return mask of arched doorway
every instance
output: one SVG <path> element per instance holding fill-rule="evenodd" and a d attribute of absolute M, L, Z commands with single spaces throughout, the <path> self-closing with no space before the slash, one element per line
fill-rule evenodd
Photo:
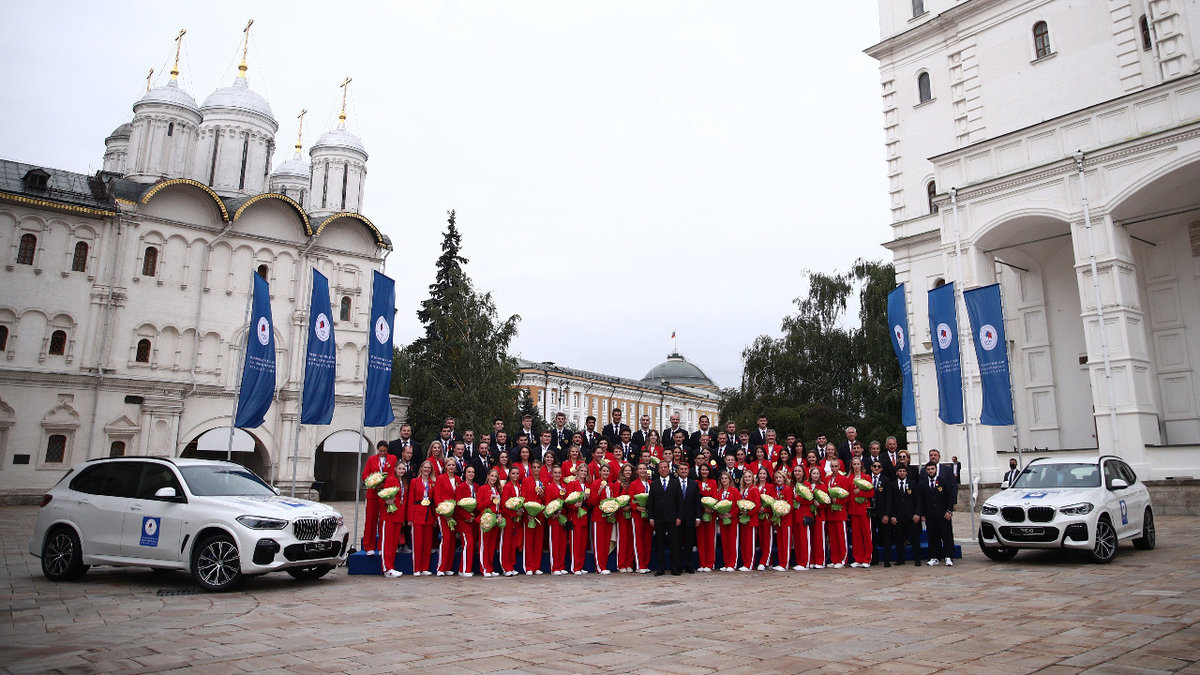
<path fill-rule="evenodd" d="M 254 434 L 243 429 L 234 429 L 232 453 L 228 455 L 232 461 L 249 469 L 269 483 L 274 479 L 271 473 L 272 466 L 269 460 L 265 446 Z M 229 427 L 215 427 L 200 434 L 191 440 L 180 455 L 184 458 L 194 458 L 214 460 L 226 460 L 229 447 Z"/>
<path fill-rule="evenodd" d="M 329 435 L 317 446 L 314 469 L 315 480 L 321 484 L 320 497 L 321 501 L 340 500 L 353 500 L 359 483 L 360 461 L 365 464 L 367 454 L 371 449 L 371 445 L 366 437 L 353 430 L 338 430 Z M 361 459 L 354 454 L 357 446 Z"/>

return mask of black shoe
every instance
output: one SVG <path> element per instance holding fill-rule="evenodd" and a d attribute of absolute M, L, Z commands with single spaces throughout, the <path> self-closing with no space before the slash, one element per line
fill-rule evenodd
<path fill-rule="evenodd" d="M 688 568 L 684 570 L 684 571 L 689 574 L 693 574 L 695 573 L 695 569 L 691 568 Z"/>
<path fill-rule="evenodd" d="M 662 576 L 665 574 L 664 570 L 660 569 L 654 572 L 654 576 Z"/>
<path fill-rule="evenodd" d="M 892 567 L 890 561 L 884 561 L 883 566 L 886 568 Z"/>
<path fill-rule="evenodd" d="M 671 574 L 674 576 L 680 576 L 682 572 L 679 570 L 672 570 Z"/>
<path fill-rule="evenodd" d="M 918 560 L 914 560 L 914 566 L 920 567 L 920 561 Z"/>

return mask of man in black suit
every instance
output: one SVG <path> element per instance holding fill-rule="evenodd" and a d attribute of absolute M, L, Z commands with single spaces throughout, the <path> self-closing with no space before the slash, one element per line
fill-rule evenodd
<path fill-rule="evenodd" d="M 467 429 L 462 432 L 462 441 L 465 447 L 464 456 L 469 460 L 473 460 L 479 451 L 479 445 L 476 443 L 474 430 Z"/>
<path fill-rule="evenodd" d="M 557 458 L 560 464 L 567 459 L 569 449 L 571 444 L 573 433 L 567 426 L 567 419 L 565 413 L 560 412 L 555 415 L 554 425 L 551 429 L 551 445 L 555 450 Z"/>
<path fill-rule="evenodd" d="M 949 463 L 942 463 L 939 449 L 934 448 L 929 451 L 929 461 L 934 462 L 937 466 L 937 477 L 940 479 L 953 479 L 955 486 L 955 493 L 951 505 L 957 505 L 957 488 L 959 484 L 953 465 Z"/>
<path fill-rule="evenodd" d="M 874 547 L 882 548 L 883 552 L 882 558 L 884 567 L 891 567 L 889 552 L 891 540 L 891 528 L 889 516 L 891 509 L 891 502 L 894 497 L 895 486 L 894 481 L 883 474 L 883 465 L 877 456 L 871 462 L 869 468 L 871 479 L 874 486 L 874 495 L 870 501 L 869 511 L 873 535 L 872 542 Z M 872 552 L 873 562 L 877 562 L 875 552 Z M 878 450 L 878 444 L 874 444 L 874 449 Z"/>
<path fill-rule="evenodd" d="M 869 469 L 874 462 L 878 462 L 881 464 L 882 474 L 886 477 L 890 478 L 894 477 L 894 467 L 891 467 L 882 451 L 879 441 L 871 441 L 868 452 L 863 458 L 863 465 L 864 469 Z M 888 473 L 890 467 L 892 472 Z"/>
<path fill-rule="evenodd" d="M 488 436 L 489 443 L 494 449 L 497 444 L 498 440 L 498 435 L 504 431 L 504 423 L 503 419 L 498 417 L 493 419 L 493 430 Z"/>
<path fill-rule="evenodd" d="M 450 440 L 450 445 L 446 447 L 452 447 L 453 442 L 462 439 L 462 434 L 456 429 L 456 419 L 453 417 L 447 417 L 442 425 L 449 428 L 451 433 Z"/>
<path fill-rule="evenodd" d="M 765 414 L 759 414 L 756 421 L 758 427 L 752 431 L 749 436 L 749 444 L 751 450 L 760 446 L 765 445 L 767 441 L 768 421 Z"/>
<path fill-rule="evenodd" d="M 619 443 L 613 450 L 613 454 L 621 459 L 622 463 L 637 462 L 640 450 L 632 443 L 631 434 L 628 428 L 621 430 L 621 437 Z"/>
<path fill-rule="evenodd" d="M 837 456 L 842 462 L 842 466 L 848 469 L 851 464 L 852 455 L 851 450 L 854 443 L 857 439 L 857 432 L 856 428 L 851 426 L 845 429 L 846 440 L 841 443 L 837 448 Z"/>
<path fill-rule="evenodd" d="M 443 424 L 439 432 L 437 439 L 441 444 L 443 449 L 443 457 L 448 458 L 452 454 L 454 440 L 452 428 L 447 425 Z"/>
<path fill-rule="evenodd" d="M 495 464 L 495 460 L 489 448 L 486 440 L 481 440 L 475 451 L 474 455 L 470 460 L 470 465 L 475 468 L 475 484 L 480 485 L 485 484 L 488 472 Z"/>
<path fill-rule="evenodd" d="M 673 450 L 676 444 L 675 438 L 675 434 L 679 432 L 683 432 L 685 444 L 689 434 L 680 425 L 680 417 L 678 413 L 672 413 L 670 417 L 670 427 L 663 432 L 662 437 L 662 443 L 664 450 Z"/>
<path fill-rule="evenodd" d="M 522 428 L 517 432 L 517 436 L 526 436 L 528 446 L 531 450 L 538 445 L 538 432 L 532 428 L 532 415 L 524 415 L 522 419 Z M 517 458 L 513 457 L 514 463 L 516 463 Z M 514 442 L 516 441 L 516 437 L 514 437 Z"/>
<path fill-rule="evenodd" d="M 723 430 L 717 433 L 717 442 L 713 447 L 715 455 L 718 457 L 720 463 L 726 455 L 736 455 L 737 444 L 735 439 L 730 439 L 725 431 Z"/>
<path fill-rule="evenodd" d="M 623 429 L 628 429 L 629 427 L 621 422 L 622 412 L 621 408 L 613 408 L 611 415 L 611 423 L 604 426 L 602 430 L 604 437 L 608 439 L 610 448 L 616 446 L 620 441 L 620 434 Z"/>
<path fill-rule="evenodd" d="M 1010 458 L 1009 463 L 1009 471 L 1005 473 L 1002 479 L 1002 486 L 1005 490 L 1012 485 L 1021 472 L 1016 458 Z"/>
<path fill-rule="evenodd" d="M 557 460 L 557 452 L 552 444 L 552 432 L 549 430 L 545 430 L 540 433 L 540 444 L 532 449 L 532 454 L 533 458 L 544 463 L 546 455 L 554 452 Z"/>
<path fill-rule="evenodd" d="M 590 455 L 596 444 L 596 442 L 600 437 L 600 433 L 595 427 L 597 422 L 596 417 L 592 415 L 587 415 L 585 422 L 585 428 L 581 435 L 582 439 L 581 446 L 581 452 L 586 460 L 590 461 Z"/>
<path fill-rule="evenodd" d="M 710 426 L 710 418 L 706 415 L 702 414 L 699 418 L 699 429 L 691 434 L 688 445 L 693 456 L 700 450 L 700 436 L 708 436 L 708 446 L 710 449 L 718 447 L 717 442 L 717 434 Z"/>
<path fill-rule="evenodd" d="M 408 447 L 413 449 L 412 460 L 415 468 L 413 473 L 415 478 L 416 471 L 424 460 L 425 456 L 420 444 L 416 441 L 412 439 L 412 428 L 410 424 L 406 423 L 401 425 L 399 438 L 389 442 L 388 446 L 390 454 L 401 457 L 403 448 Z"/>
<path fill-rule="evenodd" d="M 639 450 L 645 446 L 648 434 L 651 429 L 650 425 L 651 421 L 649 415 L 642 414 L 639 421 L 640 427 L 638 431 L 632 433 L 631 437 L 631 441 Z"/>
<path fill-rule="evenodd" d="M 513 449 L 508 443 L 507 432 L 501 430 L 496 435 L 496 440 L 490 446 L 491 457 L 494 462 L 498 461 L 500 453 L 505 452 L 510 453 L 510 461 L 515 464 L 517 458 L 512 456 Z"/>
<path fill-rule="evenodd" d="M 952 514 L 958 486 L 951 473 L 939 474 L 937 462 L 931 459 L 925 466 L 925 475 L 918 484 L 918 506 L 921 517 L 925 524 L 930 552 L 929 566 L 938 565 L 942 557 L 947 566 L 953 566 L 952 556 L 953 550 Z"/>
<path fill-rule="evenodd" d="M 897 475 L 893 482 L 894 487 L 889 504 L 888 519 L 892 528 L 891 539 L 895 549 L 895 560 L 899 565 L 905 562 L 905 544 L 912 545 L 914 565 L 919 566 L 921 557 L 919 534 L 920 517 L 917 508 L 917 492 L 914 487 L 914 482 L 908 478 L 908 466 L 901 464 L 896 467 Z M 884 553 L 885 560 L 892 557 L 886 547 Z"/>
<path fill-rule="evenodd" d="M 676 541 L 679 535 L 680 517 L 683 498 L 679 481 L 676 477 L 671 475 L 669 463 L 663 460 L 657 467 L 657 476 L 650 483 L 649 525 L 654 531 L 654 552 L 651 559 L 657 562 L 657 570 L 654 576 L 663 576 L 667 567 L 667 553 L 671 552 L 672 573 L 676 575 L 681 573 L 675 570 L 675 566 L 681 567 L 680 562 L 673 554 L 677 546 Z"/>
<path fill-rule="evenodd" d="M 689 574 L 695 573 L 694 558 L 694 550 L 696 546 L 696 532 L 701 516 L 700 490 L 697 480 L 689 478 L 690 466 L 685 459 L 677 467 L 677 477 L 680 483 L 681 505 L 679 516 L 679 534 L 675 539 L 672 551 L 673 575 L 679 575 L 681 564 L 683 570 Z"/>

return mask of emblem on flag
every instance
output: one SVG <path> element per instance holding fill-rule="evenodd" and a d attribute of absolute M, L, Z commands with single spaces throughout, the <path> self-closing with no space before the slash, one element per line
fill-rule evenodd
<path fill-rule="evenodd" d="M 270 325 L 268 319 L 261 316 L 257 324 L 257 339 L 263 346 L 267 345 L 270 339 Z"/>
<path fill-rule="evenodd" d="M 990 323 L 982 327 L 980 331 L 980 345 L 987 351 L 991 351 L 996 347 L 998 340 L 997 331 Z"/>
<path fill-rule="evenodd" d="M 941 349 L 945 349 L 949 347 L 952 341 L 953 335 L 952 331 L 946 323 L 940 323 L 937 327 L 937 338 L 938 344 Z"/>
<path fill-rule="evenodd" d="M 390 335 L 390 329 L 385 319 L 381 316 L 376 320 L 375 327 L 375 334 L 378 341 L 380 344 L 386 343 Z"/>
<path fill-rule="evenodd" d="M 314 331 L 317 338 L 322 342 L 324 342 L 328 340 L 330 333 L 330 323 L 328 318 L 325 313 L 322 312 L 317 315 L 314 327 Z"/>
<path fill-rule="evenodd" d="M 893 332 L 895 336 L 898 346 L 900 350 L 905 350 L 905 339 L 904 332 L 901 326 L 897 324 L 893 328 Z"/>

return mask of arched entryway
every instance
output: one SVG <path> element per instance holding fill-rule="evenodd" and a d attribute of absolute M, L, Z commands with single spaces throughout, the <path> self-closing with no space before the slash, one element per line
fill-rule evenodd
<path fill-rule="evenodd" d="M 229 453 L 229 427 L 215 427 L 198 435 L 187 444 L 180 456 L 186 458 L 195 458 L 215 460 L 230 460 L 246 467 L 269 483 L 274 479 L 271 473 L 272 466 L 265 446 L 253 433 L 243 429 L 234 429 L 232 451 Z"/>
<path fill-rule="evenodd" d="M 320 497 L 322 501 L 337 500 L 353 500 L 359 483 L 360 461 L 364 463 L 372 446 L 367 438 L 354 430 L 340 430 L 332 433 L 317 446 L 314 469 L 315 480 L 321 484 Z M 362 458 L 355 456 L 356 446 Z"/>

